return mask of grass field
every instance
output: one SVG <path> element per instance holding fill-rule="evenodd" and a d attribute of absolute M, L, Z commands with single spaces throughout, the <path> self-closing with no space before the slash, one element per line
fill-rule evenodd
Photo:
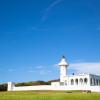
<path fill-rule="evenodd" d="M 60 92 L 58 91 L 53 92 L 55 91 L 25 91 L 27 92 L 23 91 L 25 92 L 0 92 L 0 100 L 100 100 L 100 94 L 98 93 L 87 93 L 73 92 L 68 93 L 65 91 Z"/>

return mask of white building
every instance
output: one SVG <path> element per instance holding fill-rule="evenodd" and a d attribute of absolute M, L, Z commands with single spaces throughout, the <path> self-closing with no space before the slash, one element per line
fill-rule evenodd
<path fill-rule="evenodd" d="M 63 56 L 60 63 L 58 64 L 60 68 L 60 82 L 52 82 L 51 85 L 58 86 L 58 85 L 63 86 L 78 86 L 76 87 L 81 86 L 100 86 L 100 76 L 90 74 L 86 74 L 82 73 L 84 74 L 73 75 L 75 74 L 71 75 L 67 75 L 67 68 L 69 65 L 64 56 Z"/>
<path fill-rule="evenodd" d="M 64 56 L 63 56 L 60 63 L 58 64 L 60 68 L 60 81 L 58 82 L 52 82 L 51 85 L 47 85 L 33 86 L 25 86 L 15 87 L 14 83 L 10 82 L 8 82 L 8 91 L 22 91 L 27 90 L 25 91 L 30 90 L 88 90 L 92 92 L 100 92 L 100 76 L 89 74 L 85 74 L 73 75 L 75 74 L 71 75 L 67 75 L 67 68 L 69 65 Z"/>

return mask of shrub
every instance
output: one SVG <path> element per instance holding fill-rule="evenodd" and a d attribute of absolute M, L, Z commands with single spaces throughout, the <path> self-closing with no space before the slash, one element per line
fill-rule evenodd
<path fill-rule="evenodd" d="M 7 91 L 7 84 L 0 84 L 0 91 Z"/>

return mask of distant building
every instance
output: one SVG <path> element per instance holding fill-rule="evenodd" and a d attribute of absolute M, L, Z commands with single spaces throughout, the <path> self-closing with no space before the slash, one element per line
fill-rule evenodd
<path fill-rule="evenodd" d="M 83 74 L 85 73 L 76 75 L 75 74 L 71 75 L 67 75 L 67 68 L 69 65 L 64 56 L 63 56 L 60 63 L 58 64 L 60 68 L 60 81 L 58 82 L 52 82 L 51 85 L 58 86 L 100 86 L 100 76 L 95 75 L 91 74 Z"/>

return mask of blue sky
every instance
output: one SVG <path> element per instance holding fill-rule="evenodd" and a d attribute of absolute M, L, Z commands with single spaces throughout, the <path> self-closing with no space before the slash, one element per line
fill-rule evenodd
<path fill-rule="evenodd" d="M 100 74 L 100 71 L 97 70 L 100 69 L 100 0 L 1 0 L 0 3 L 0 82 L 6 82 L 10 81 L 19 82 L 25 81 L 42 80 L 46 80 L 55 79 L 59 78 L 59 69 L 60 68 L 55 65 L 60 61 L 62 55 L 65 55 L 67 59 L 70 64 L 68 73 L 70 74 L 74 72 L 76 73 L 85 72 Z"/>

